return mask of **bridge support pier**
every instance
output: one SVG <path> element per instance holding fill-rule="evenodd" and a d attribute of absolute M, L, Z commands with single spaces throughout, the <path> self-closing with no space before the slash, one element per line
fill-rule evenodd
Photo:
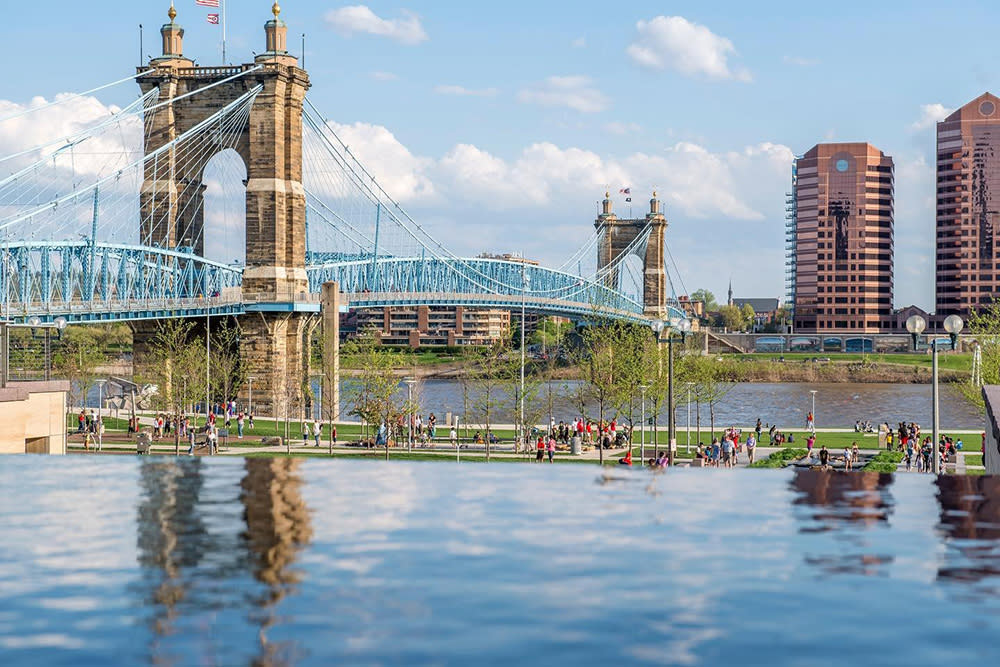
<path fill-rule="evenodd" d="M 301 420 L 305 409 L 304 387 L 308 380 L 308 348 L 305 334 L 308 328 L 309 315 L 304 313 L 266 313 L 256 312 L 240 317 L 239 321 L 241 329 L 240 354 L 242 361 L 254 378 L 254 411 L 257 415 L 273 417 L 277 419 Z M 240 393 L 240 399 L 247 401 L 248 387 L 242 387 Z"/>
<path fill-rule="evenodd" d="M 335 282 L 323 283 L 321 307 L 323 355 L 322 362 L 322 417 L 335 422 L 340 419 L 340 401 L 339 314 L 341 298 L 339 284 Z"/>

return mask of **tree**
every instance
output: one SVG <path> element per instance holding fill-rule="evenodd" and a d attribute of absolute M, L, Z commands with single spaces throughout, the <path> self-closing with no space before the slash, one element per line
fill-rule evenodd
<path fill-rule="evenodd" d="M 502 400 L 503 387 L 511 382 L 513 364 L 511 351 L 508 341 L 499 340 L 490 345 L 481 348 L 474 353 L 471 369 L 471 376 L 473 392 L 472 400 L 473 408 L 481 419 L 480 423 L 485 428 L 486 457 L 487 463 L 490 459 L 491 451 L 490 436 L 494 418 Z"/>
<path fill-rule="evenodd" d="M 62 333 L 62 343 L 53 354 L 52 365 L 54 375 L 64 378 L 70 382 L 70 410 L 74 405 L 83 406 L 90 391 L 99 375 L 98 367 L 107 362 L 107 355 L 92 331 L 84 327 L 68 327 Z"/>
<path fill-rule="evenodd" d="M 742 331 L 745 327 L 745 322 L 743 314 L 738 306 L 724 305 L 718 309 L 718 321 L 720 325 L 731 331 Z"/>
<path fill-rule="evenodd" d="M 1000 302 L 993 302 L 986 308 L 971 312 L 968 323 L 968 331 L 975 336 L 980 349 L 981 359 L 981 377 L 977 383 L 970 373 L 968 380 L 960 384 L 961 392 L 964 398 L 979 409 L 985 409 L 984 401 L 982 395 L 982 384 L 1000 384 Z"/>
<path fill-rule="evenodd" d="M 241 329 L 236 321 L 224 318 L 219 325 L 213 327 L 211 335 L 211 352 L 210 356 L 211 370 L 211 390 L 214 395 L 215 400 L 228 401 L 235 396 L 236 389 L 246 383 L 247 374 L 239 352 Z"/>
<path fill-rule="evenodd" d="M 529 338 L 529 343 L 536 345 L 541 345 L 548 351 L 554 352 L 562 343 L 567 333 L 572 330 L 573 326 L 571 322 L 549 317 L 540 320 Z"/>
<path fill-rule="evenodd" d="M 405 358 L 401 352 L 381 345 L 377 331 L 368 330 L 361 333 L 356 340 L 344 345 L 343 356 L 345 367 L 357 371 L 356 381 L 350 385 L 349 393 L 352 404 L 352 412 L 365 422 L 374 425 L 384 438 L 385 456 L 388 461 L 390 441 L 395 424 L 405 411 L 405 406 L 397 398 L 399 386 L 398 370 L 404 366 Z"/>
<path fill-rule="evenodd" d="M 186 409 L 198 396 L 202 385 L 193 379 L 201 376 L 204 368 L 203 348 L 192 340 L 193 322 L 177 319 L 160 320 L 158 329 L 151 342 L 150 353 L 135 370 L 139 382 L 157 385 L 157 392 L 152 398 L 154 408 L 164 412 L 177 424 L 185 415 Z M 180 429 L 174 428 L 175 454 L 179 454 Z"/>
<path fill-rule="evenodd" d="M 748 303 L 744 303 L 740 309 L 740 313 L 742 320 L 742 329 L 749 330 L 752 328 L 756 314 L 752 306 Z"/>
<path fill-rule="evenodd" d="M 685 372 L 694 384 L 693 389 L 694 398 L 700 403 L 707 403 L 710 411 L 710 425 L 713 439 L 715 435 L 715 407 L 736 385 L 726 377 L 724 370 L 713 358 L 691 355 L 685 361 L 686 367 Z M 700 433 L 700 415 L 699 417 L 699 435 Z"/>
<path fill-rule="evenodd" d="M 717 309 L 718 307 L 714 294 L 710 291 L 706 289 L 697 289 L 690 296 L 690 301 L 699 301 L 703 302 L 705 312 L 713 311 Z"/>

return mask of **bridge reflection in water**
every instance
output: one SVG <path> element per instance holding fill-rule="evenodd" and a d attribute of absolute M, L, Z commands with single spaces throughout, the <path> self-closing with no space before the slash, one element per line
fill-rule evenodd
<path fill-rule="evenodd" d="M 134 663 L 180 664 L 390 664 L 463 663 L 482 656 L 516 664 L 624 664 L 667 654 L 704 664 L 762 664 L 775 661 L 808 662 L 817 655 L 836 655 L 846 663 L 866 664 L 886 651 L 886 633 L 867 629 L 890 627 L 893 659 L 900 664 L 973 663 L 994 652 L 1000 612 L 1000 479 L 816 471 L 678 470 L 659 475 L 626 469 L 602 475 L 593 467 L 260 459 L 244 460 L 17 457 L 0 459 L 1 496 L 32 501 L 0 503 L 0 645 L 5 665 Z M 715 633 L 720 618 L 738 619 L 740 632 Z M 609 619 L 629 619 L 628 642 Z"/>

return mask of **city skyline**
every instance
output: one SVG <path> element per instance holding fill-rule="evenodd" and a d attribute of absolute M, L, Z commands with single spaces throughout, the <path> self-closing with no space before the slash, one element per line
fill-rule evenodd
<path fill-rule="evenodd" d="M 366 6 L 289 0 L 282 5 L 292 52 L 299 54 L 299 33 L 307 32 L 306 64 L 315 86 L 310 94 L 375 174 L 412 214 L 459 253 L 518 251 L 556 266 L 586 239 L 604 189 L 631 188 L 639 212 L 653 189 L 658 188 L 670 223 L 666 239 L 681 272 L 677 293 L 706 288 L 721 296 L 732 273 L 738 296 L 781 296 L 784 286 L 783 218 L 793 156 L 822 141 L 870 141 L 896 158 L 896 306 L 915 305 L 934 309 L 934 184 L 935 121 L 999 83 L 996 76 L 982 68 L 948 68 L 934 34 L 962 24 L 971 61 L 989 62 L 977 37 L 1000 13 L 980 3 L 962 3 L 966 11 L 939 16 L 929 2 L 908 6 L 905 23 L 892 8 L 866 8 L 867 21 L 859 25 L 823 8 L 807 18 L 790 17 L 791 4 L 769 3 L 751 13 L 732 2 L 709 8 L 678 2 L 668 17 L 656 3 L 639 3 L 611 11 L 597 3 L 583 3 L 573 13 L 514 2 L 503 9 L 370 3 Z M 0 115 L 38 94 L 47 98 L 129 75 L 139 59 L 137 23 L 145 24 L 145 55 L 154 55 L 168 2 L 107 2 L 94 16 L 94 8 L 57 0 L 44 6 L 16 5 L 7 15 L 19 28 L 9 36 L 13 53 L 30 53 L 34 62 L 11 71 L 0 97 Z M 269 14 L 270 1 L 229 7 L 229 60 L 245 63 L 262 44 L 261 23 Z M 219 31 L 192 0 L 176 2 L 187 53 L 201 64 L 219 63 Z M 879 33 L 889 45 L 885 56 L 895 78 L 859 67 L 865 58 L 844 46 Z M 0 128 L 0 148 L 12 151 L 70 121 L 48 113 L 45 127 Z M 98 95 L 103 103 L 124 104 L 135 98 L 138 89 L 127 84 Z M 98 22 L 111 38 L 96 47 L 92 35 L 76 28 Z M 63 66 L 79 53 L 87 53 L 87 70 Z M 627 213 L 621 195 L 615 211 Z"/>

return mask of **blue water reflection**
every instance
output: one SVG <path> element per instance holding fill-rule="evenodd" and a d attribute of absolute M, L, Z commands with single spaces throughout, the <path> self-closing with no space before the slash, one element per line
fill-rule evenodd
<path fill-rule="evenodd" d="M 0 661 L 3 665 L 145 663 L 170 664 L 711 664 L 826 663 L 935 664 L 993 660 L 992 638 L 1000 627 L 1000 480 L 989 478 L 869 475 L 812 471 L 678 470 L 662 476 L 615 470 L 602 475 L 595 467 L 258 459 L 241 460 L 11 457 L 0 460 Z"/>

